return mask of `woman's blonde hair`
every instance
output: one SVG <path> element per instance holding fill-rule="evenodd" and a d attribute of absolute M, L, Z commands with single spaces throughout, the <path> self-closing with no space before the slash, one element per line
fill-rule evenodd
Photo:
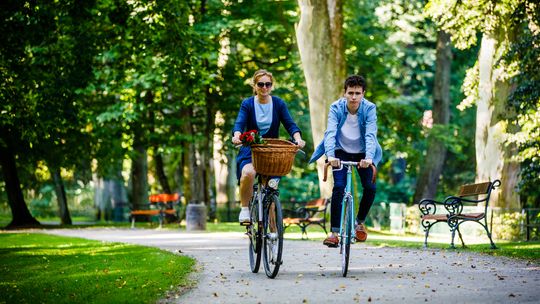
<path fill-rule="evenodd" d="M 252 86 L 254 95 L 256 95 L 257 94 L 256 89 L 256 85 L 258 81 L 258 79 L 264 76 L 268 76 L 273 84 L 274 86 L 274 81 L 272 73 L 268 72 L 267 70 L 261 69 L 255 72 L 252 78 Z"/>

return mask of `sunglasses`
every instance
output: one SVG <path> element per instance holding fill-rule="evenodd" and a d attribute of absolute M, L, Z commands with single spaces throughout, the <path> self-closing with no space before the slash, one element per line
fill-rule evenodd
<path fill-rule="evenodd" d="M 257 85 L 259 88 L 263 88 L 265 86 L 268 88 L 272 87 L 272 82 L 257 82 Z"/>

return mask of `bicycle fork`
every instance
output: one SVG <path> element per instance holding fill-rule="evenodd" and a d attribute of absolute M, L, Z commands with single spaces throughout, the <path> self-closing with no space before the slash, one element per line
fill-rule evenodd
<path fill-rule="evenodd" d="M 346 221 L 350 221 L 349 225 L 344 226 L 351 230 L 354 225 L 354 199 L 352 195 L 351 189 L 352 179 L 352 167 L 347 165 L 347 181 L 344 198 L 343 197 L 341 212 L 341 220 L 339 236 L 343 236 L 340 242 L 348 242 L 353 243 L 355 238 L 352 237 L 352 233 L 347 233 L 343 234 L 343 223 Z M 345 209 L 348 208 L 347 217 L 345 219 Z M 340 245 L 340 253 L 342 253 L 342 248 Z M 349 204 L 345 204 L 348 200 Z"/>

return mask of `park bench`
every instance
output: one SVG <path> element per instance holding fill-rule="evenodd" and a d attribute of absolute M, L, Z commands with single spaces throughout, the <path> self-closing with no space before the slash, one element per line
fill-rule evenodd
<path fill-rule="evenodd" d="M 500 179 L 496 181 L 465 185 L 461 186 L 457 196 L 448 196 L 442 203 L 431 199 L 422 199 L 419 203 L 419 207 L 421 214 L 421 223 L 424 228 L 425 234 L 424 248 L 426 248 L 429 231 L 436 223 L 447 223 L 452 234 L 451 239 L 451 248 L 455 248 L 454 243 L 455 232 L 457 231 L 463 247 L 465 246 L 459 227 L 462 223 L 469 222 L 475 222 L 480 224 L 485 230 L 490 241 L 492 249 L 497 249 L 492 239 L 492 234 L 487 222 L 487 209 L 489 205 L 489 201 L 492 190 L 501 185 Z M 471 213 L 463 213 L 463 207 L 466 205 L 478 205 L 483 203 L 483 212 Z M 438 212 L 437 206 L 441 206 L 442 213 Z"/>
<path fill-rule="evenodd" d="M 325 234 L 327 233 L 326 226 L 326 211 L 328 207 L 329 200 L 323 198 L 319 198 L 307 202 L 303 204 L 299 207 L 293 210 L 291 209 L 284 209 L 284 219 L 283 217 L 284 231 L 291 225 L 296 225 L 300 227 L 302 232 L 302 239 L 304 239 L 304 234 L 307 239 L 307 228 L 311 225 L 317 225 L 323 228 Z"/>
<path fill-rule="evenodd" d="M 139 209 L 131 211 L 131 228 L 134 228 L 136 219 L 139 216 L 151 216 L 158 217 L 159 224 L 159 228 L 162 228 L 162 225 L 165 219 L 168 215 L 176 218 L 180 218 L 178 212 L 174 207 L 179 204 L 180 196 L 177 192 L 173 194 L 157 194 L 149 196 L 149 204 L 145 207 L 149 207 L 146 209 Z"/>
<path fill-rule="evenodd" d="M 529 241 L 536 236 L 540 235 L 539 234 L 540 222 L 540 209 L 538 208 L 526 208 L 522 211 L 525 215 L 525 220 L 526 240 Z M 531 237 L 531 232 L 534 232 L 533 237 Z"/>

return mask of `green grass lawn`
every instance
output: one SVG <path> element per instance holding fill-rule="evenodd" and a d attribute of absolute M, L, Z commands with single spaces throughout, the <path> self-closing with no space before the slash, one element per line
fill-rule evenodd
<path fill-rule="evenodd" d="M 192 284 L 187 277 L 193 268 L 194 260 L 185 256 L 181 256 L 154 248 L 116 243 L 107 243 L 76 238 L 55 236 L 36 233 L 0 233 L 0 268 L 2 280 L 0 282 L 0 303 L 71 303 L 75 302 L 94 303 L 153 303 L 167 295 L 174 297 L 182 288 L 188 287 Z"/>

